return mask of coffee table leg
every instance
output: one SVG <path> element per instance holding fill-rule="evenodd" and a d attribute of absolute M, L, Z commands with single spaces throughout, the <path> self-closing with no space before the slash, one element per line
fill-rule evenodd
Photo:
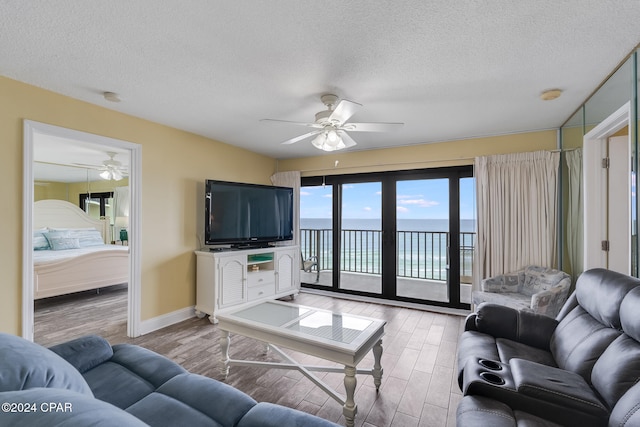
<path fill-rule="evenodd" d="M 382 344 L 382 340 L 380 340 L 373 346 L 374 362 L 374 367 L 372 373 L 374 380 L 374 384 L 376 388 L 376 392 L 379 392 L 379 388 L 380 388 L 383 371 L 381 364 L 381 358 L 383 350 Z"/>
<path fill-rule="evenodd" d="M 230 344 L 230 336 L 229 331 L 221 330 L 220 340 L 221 358 L 222 363 L 221 372 L 225 379 L 227 378 L 229 371 L 229 362 L 230 360 L 228 352 Z"/>
<path fill-rule="evenodd" d="M 355 404 L 354 397 L 357 381 L 355 376 L 356 372 L 356 368 L 349 366 L 345 366 L 345 375 L 344 382 L 346 393 L 346 398 L 345 403 L 343 407 L 343 413 L 345 417 L 346 421 L 346 427 L 353 427 L 355 418 L 357 411 L 357 405 Z"/>

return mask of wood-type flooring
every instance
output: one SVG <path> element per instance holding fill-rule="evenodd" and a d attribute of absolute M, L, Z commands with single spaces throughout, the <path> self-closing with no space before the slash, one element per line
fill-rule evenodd
<path fill-rule="evenodd" d="M 463 317 L 453 315 L 317 295 L 302 292 L 293 303 L 387 320 L 383 342 L 382 366 L 384 371 L 381 390 L 377 395 L 370 375 L 359 375 L 355 398 L 358 409 L 355 426 L 374 427 L 455 426 L 455 410 L 461 398 L 455 375 L 456 352 L 458 339 L 463 327 Z M 143 346 L 166 356 L 185 367 L 188 371 L 224 381 L 220 371 L 219 329 L 206 319 L 193 318 L 134 339 L 126 337 L 126 306 L 127 290 L 123 287 L 112 287 L 96 292 L 87 292 L 35 301 L 35 342 L 48 346 L 91 333 L 103 336 L 112 344 L 127 342 Z M 344 425 L 341 406 L 297 371 L 232 366 L 226 382 L 248 394 L 258 401 L 268 401 L 305 411 Z M 232 336 L 230 354 L 231 358 L 279 361 L 275 352 L 264 354 L 264 345 L 254 340 L 239 336 Z M 343 374 L 317 372 L 318 376 L 344 395 Z M 283 349 L 298 361 L 314 365 L 327 365 L 325 360 Z M 359 368 L 370 368 L 374 364 L 371 353 L 359 364 Z"/>

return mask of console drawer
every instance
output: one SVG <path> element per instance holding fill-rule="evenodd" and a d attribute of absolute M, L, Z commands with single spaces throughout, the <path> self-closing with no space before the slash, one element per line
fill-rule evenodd
<path fill-rule="evenodd" d="M 249 272 L 247 275 L 247 284 L 249 288 L 257 286 L 262 286 L 262 285 L 275 283 L 275 276 L 273 270 L 267 271 L 263 271 Z"/>
<path fill-rule="evenodd" d="M 249 287 L 248 290 L 248 300 L 251 301 L 256 299 L 265 298 L 271 296 L 275 294 L 275 284 L 274 282 L 265 284 L 259 286 Z"/>

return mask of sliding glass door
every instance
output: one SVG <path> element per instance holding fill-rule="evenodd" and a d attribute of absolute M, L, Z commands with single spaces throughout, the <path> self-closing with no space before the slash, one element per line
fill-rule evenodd
<path fill-rule="evenodd" d="M 340 274 L 338 284 L 339 289 L 370 293 L 378 295 L 382 293 L 382 205 L 381 200 L 382 184 L 379 180 L 370 182 L 352 183 L 345 183 L 341 185 L 340 258 Z"/>
<path fill-rule="evenodd" d="M 324 183 L 317 185 L 309 185 L 301 188 L 300 197 L 300 234 L 302 261 L 301 282 L 324 288 L 331 288 L 333 281 L 333 254 L 334 250 L 333 243 L 333 187 Z"/>
<path fill-rule="evenodd" d="M 317 258 L 318 271 L 303 272 L 302 281 L 305 286 L 358 295 L 466 309 L 470 301 L 470 282 L 475 234 L 473 182 L 471 166 L 439 169 L 303 178 L 301 193 L 301 245 L 303 258 Z"/>
<path fill-rule="evenodd" d="M 405 298 L 450 302 L 448 287 L 450 218 L 449 217 L 449 178 L 435 178 L 433 179 L 405 180 L 396 182 L 396 230 L 397 240 L 396 244 L 397 266 L 396 271 L 397 295 Z"/>

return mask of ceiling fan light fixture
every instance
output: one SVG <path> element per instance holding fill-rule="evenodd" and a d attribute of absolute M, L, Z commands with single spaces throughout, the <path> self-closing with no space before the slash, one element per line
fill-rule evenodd
<path fill-rule="evenodd" d="M 312 142 L 315 147 L 321 150 L 329 152 L 339 150 L 346 148 L 346 146 L 343 141 L 340 135 L 334 129 L 330 129 L 332 130 L 325 131 L 319 134 Z"/>
<path fill-rule="evenodd" d="M 123 175 L 118 171 L 116 170 L 110 169 L 104 171 L 99 174 L 100 177 L 106 180 L 113 180 L 118 181 L 122 179 L 123 179 Z"/>
<path fill-rule="evenodd" d="M 352 147 L 357 144 L 348 132 L 386 132 L 401 127 L 403 123 L 382 122 L 372 123 L 358 123 L 348 122 L 353 115 L 361 108 L 361 104 L 343 99 L 338 102 L 339 98 L 333 94 L 326 94 L 321 96 L 321 101 L 328 108 L 315 114 L 315 123 L 295 122 L 286 120 L 268 119 L 262 119 L 261 122 L 275 122 L 298 125 L 313 128 L 314 130 L 287 140 L 281 144 L 288 145 L 314 137 L 311 144 L 322 151 L 334 151 Z"/>

